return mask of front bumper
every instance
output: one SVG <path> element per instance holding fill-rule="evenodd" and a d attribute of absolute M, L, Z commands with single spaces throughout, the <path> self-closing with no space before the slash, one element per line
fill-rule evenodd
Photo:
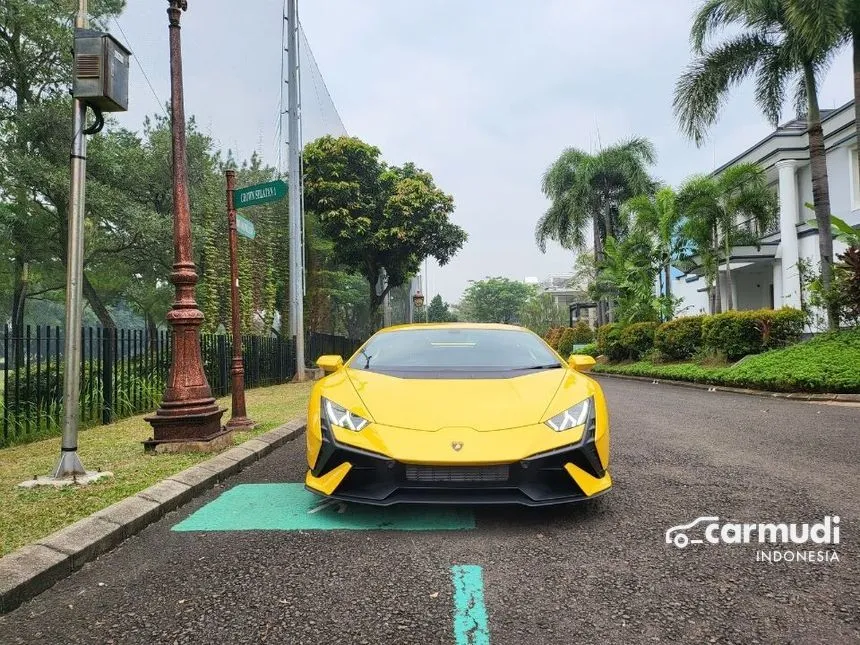
<path fill-rule="evenodd" d="M 603 468 L 594 443 L 595 420 L 591 417 L 580 441 L 562 448 L 537 454 L 515 462 L 475 466 L 405 464 L 383 455 L 352 447 L 336 441 L 325 420 L 321 423 L 322 445 L 314 467 L 306 476 L 306 487 L 312 492 L 345 501 L 384 506 L 402 503 L 435 504 L 517 504 L 529 506 L 542 506 L 578 502 L 592 499 L 608 491 L 612 484 L 609 472 Z"/>

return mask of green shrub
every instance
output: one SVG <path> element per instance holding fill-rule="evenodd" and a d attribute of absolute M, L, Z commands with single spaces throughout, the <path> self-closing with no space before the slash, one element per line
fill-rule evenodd
<path fill-rule="evenodd" d="M 598 328 L 597 333 L 597 346 L 600 354 L 605 355 L 612 361 L 623 360 L 627 358 L 627 353 L 620 339 L 620 335 L 624 325 L 617 323 L 609 323 Z"/>
<path fill-rule="evenodd" d="M 656 329 L 654 339 L 654 346 L 663 355 L 671 359 L 682 360 L 690 358 L 702 349 L 702 324 L 706 316 L 689 316 L 675 319 L 662 324 Z"/>
<path fill-rule="evenodd" d="M 579 349 L 576 353 L 591 356 L 597 358 L 600 354 L 597 348 L 596 343 L 591 343 Z"/>
<path fill-rule="evenodd" d="M 622 346 L 628 357 L 638 360 L 653 347 L 655 331 L 660 323 L 652 322 L 641 322 L 632 324 L 627 326 L 622 329 L 619 335 L 619 339 Z"/>
<path fill-rule="evenodd" d="M 785 307 L 778 310 L 761 310 L 771 315 L 767 318 L 772 322 L 768 333 L 767 327 L 762 327 L 760 322 L 760 327 L 763 331 L 763 344 L 766 350 L 780 348 L 797 343 L 801 338 L 807 317 L 802 310 Z"/>
<path fill-rule="evenodd" d="M 623 365 L 596 365 L 592 371 L 696 382 L 717 385 L 774 391 L 797 392 L 860 393 L 860 330 L 826 334 L 805 342 L 781 349 L 776 349 L 751 357 L 739 364 L 725 367 L 712 367 L 691 363 L 659 365 L 644 361 Z"/>
<path fill-rule="evenodd" d="M 579 319 L 572 329 L 574 337 L 573 344 L 586 344 L 594 342 L 594 332 L 587 322 Z"/>
<path fill-rule="evenodd" d="M 565 358 L 567 358 L 572 352 L 572 348 L 575 343 L 575 332 L 574 328 L 566 328 L 562 331 L 558 345 L 557 352 Z"/>
<path fill-rule="evenodd" d="M 548 332 L 545 338 L 546 342 L 554 349 L 557 350 L 559 342 L 563 328 L 557 327 L 552 327 Z"/>
<path fill-rule="evenodd" d="M 777 310 L 766 309 L 749 311 L 731 311 L 706 317 L 702 324 L 702 339 L 704 348 L 723 352 L 729 360 L 736 360 L 746 355 L 757 354 L 771 348 L 783 347 L 798 341 L 801 335 L 805 321 L 805 314 L 799 310 L 788 308 Z"/>

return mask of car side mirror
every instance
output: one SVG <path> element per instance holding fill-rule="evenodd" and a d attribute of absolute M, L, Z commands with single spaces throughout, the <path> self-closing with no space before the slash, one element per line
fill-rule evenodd
<path fill-rule="evenodd" d="M 315 364 L 326 373 L 332 373 L 337 371 L 343 367 L 343 358 L 339 355 L 323 355 L 318 358 Z"/>
<path fill-rule="evenodd" d="M 581 354 L 573 354 L 568 358 L 568 363 L 571 368 L 579 372 L 589 372 L 596 363 L 596 361 L 592 356 Z"/>

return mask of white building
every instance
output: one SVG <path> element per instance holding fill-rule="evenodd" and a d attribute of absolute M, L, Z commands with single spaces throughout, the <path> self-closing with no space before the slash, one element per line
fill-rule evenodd
<path fill-rule="evenodd" d="M 804 260 L 817 272 L 820 261 L 817 230 L 805 223 L 815 217 L 813 211 L 804 205 L 813 201 L 806 120 L 800 119 L 785 124 L 748 150 L 715 171 L 716 175 L 731 166 L 741 163 L 756 163 L 766 170 L 768 180 L 779 198 L 779 219 L 772 231 L 764 231 L 760 238 L 761 246 L 737 246 L 732 248 L 729 267 L 733 281 L 732 296 L 736 308 L 742 310 L 801 306 L 801 282 L 798 270 L 798 259 Z M 854 103 L 850 102 L 837 109 L 822 111 L 832 213 L 856 227 L 860 224 L 860 173 L 857 166 L 857 139 L 854 118 Z M 694 315 L 710 311 L 702 267 L 698 266 L 687 274 L 673 277 L 673 295 L 682 297 L 682 315 Z M 720 267 L 720 294 L 723 311 L 728 306 L 724 262 Z M 834 260 L 845 246 L 834 240 Z"/>
<path fill-rule="evenodd" d="M 572 286 L 575 279 L 574 273 L 550 275 L 538 284 L 539 292 L 551 295 L 557 307 L 563 311 L 571 326 L 579 320 L 584 320 L 592 327 L 596 327 L 596 309 L 594 303 L 590 301 L 585 292 Z"/>

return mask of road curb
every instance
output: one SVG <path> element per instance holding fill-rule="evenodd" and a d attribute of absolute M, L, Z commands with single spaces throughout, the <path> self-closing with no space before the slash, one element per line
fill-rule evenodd
<path fill-rule="evenodd" d="M 57 582 L 140 531 L 169 512 L 187 503 L 195 497 L 302 434 L 305 428 L 304 420 L 299 418 L 169 477 L 132 496 L 118 502 L 33 543 L 20 548 L 0 559 L 0 614 L 6 613 L 51 587 Z"/>
<path fill-rule="evenodd" d="M 659 384 L 690 388 L 757 396 L 761 397 L 808 401 L 835 401 L 853 403 L 860 403 L 860 394 L 805 393 L 800 392 L 794 393 L 777 392 L 698 383 L 692 382 L 671 380 L 659 378 L 599 372 L 589 374 L 594 377 L 604 377 L 647 382 L 653 384 Z"/>

